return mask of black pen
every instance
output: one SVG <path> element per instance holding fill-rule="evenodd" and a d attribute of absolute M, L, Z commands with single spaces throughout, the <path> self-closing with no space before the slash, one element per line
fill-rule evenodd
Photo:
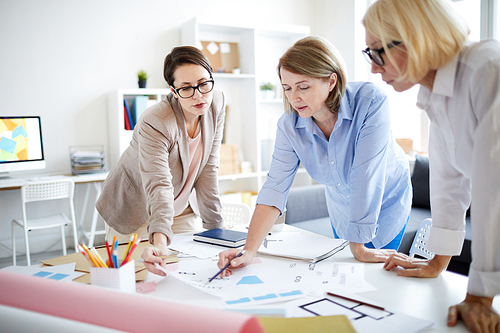
<path fill-rule="evenodd" d="M 210 283 L 213 280 L 226 269 L 230 266 L 230 261 L 221 269 L 211 278 L 206 283 L 206 285 Z M 235 257 L 233 259 L 237 258 L 243 255 L 243 254 L 247 251 L 243 250 Z"/>

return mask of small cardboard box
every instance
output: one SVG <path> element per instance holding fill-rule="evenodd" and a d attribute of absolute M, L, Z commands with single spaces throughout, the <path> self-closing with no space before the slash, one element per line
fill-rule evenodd
<path fill-rule="evenodd" d="M 220 159 L 218 175 L 236 174 L 241 172 L 238 156 L 238 152 L 237 145 L 231 144 L 221 144 L 220 151 Z"/>
<path fill-rule="evenodd" d="M 90 272 L 91 284 L 93 285 L 115 289 L 126 292 L 135 293 L 136 291 L 135 265 L 135 261 L 132 260 L 124 265 L 118 268 L 105 268 L 91 267 Z"/>

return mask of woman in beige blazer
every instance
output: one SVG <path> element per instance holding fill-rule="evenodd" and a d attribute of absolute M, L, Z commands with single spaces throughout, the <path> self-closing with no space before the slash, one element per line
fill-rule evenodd
<path fill-rule="evenodd" d="M 225 103 L 223 93 L 213 89 L 212 67 L 203 53 L 196 48 L 188 46 L 174 48 L 165 59 L 164 68 L 164 76 L 171 90 L 170 94 L 163 100 L 145 111 L 137 122 L 130 145 L 125 151 L 106 179 L 103 190 L 96 204 L 97 209 L 107 224 L 107 239 L 112 240 L 114 235 L 124 242 L 129 240 L 129 234 L 134 233 L 147 237 L 153 246 L 145 249 L 142 256 L 149 271 L 159 275 L 165 274 L 154 267 L 154 262 L 164 265 L 158 256 L 167 254 L 169 245 L 174 233 L 194 230 L 196 217 L 187 199 L 194 190 L 199 212 L 204 228 L 210 229 L 222 226 L 221 207 L 218 195 L 218 181 L 217 177 L 220 147 L 225 116 Z"/>

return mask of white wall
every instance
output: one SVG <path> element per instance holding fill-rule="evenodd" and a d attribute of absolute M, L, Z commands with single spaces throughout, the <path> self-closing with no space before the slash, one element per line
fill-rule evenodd
<path fill-rule="evenodd" d="M 170 50 L 180 42 L 180 25 L 195 16 L 204 16 L 222 22 L 226 19 L 263 23 L 310 25 L 315 1 L 293 0 L 213 0 L 209 1 L 191 0 L 87 0 L 83 1 L 67 0 L 0 0 L 0 115 L 38 115 L 42 117 L 42 128 L 48 172 L 70 172 L 68 148 L 72 145 L 107 144 L 107 94 L 112 90 L 137 87 L 137 73 L 141 68 L 150 73 L 148 88 L 165 88 L 162 75 L 163 59 Z M 10 220 L 20 214 L 19 191 L 0 191 L 0 257 L 10 257 Z M 41 231 L 33 235 L 32 252 L 43 251 L 47 245 L 56 242 L 57 237 Z M 77 219 L 79 215 L 78 208 L 82 200 L 82 188 L 77 188 Z M 17 239 L 22 240 L 20 231 Z"/>
<path fill-rule="evenodd" d="M 349 80 L 369 80 L 369 66 L 364 62 L 360 51 L 364 46 L 364 30 L 360 22 L 369 0 L 183 0 L 84 0 L 0 0 L 0 115 L 41 115 L 47 172 L 70 172 L 68 148 L 72 145 L 107 144 L 107 94 L 112 90 L 138 87 L 136 73 L 143 68 L 149 73 L 148 88 L 166 88 L 162 75 L 163 59 L 172 48 L 180 43 L 180 25 L 195 16 L 209 17 L 216 22 L 225 22 L 291 24 L 311 26 L 311 34 L 322 36 L 329 40 L 340 50 L 346 61 Z M 0 257 L 10 257 L 10 221 L 20 213 L 19 191 L 0 191 Z M 41 251 L 58 239 L 50 231 L 33 234 L 32 253 Z M 77 219 L 83 196 L 83 185 L 78 185 L 76 195 Z"/>

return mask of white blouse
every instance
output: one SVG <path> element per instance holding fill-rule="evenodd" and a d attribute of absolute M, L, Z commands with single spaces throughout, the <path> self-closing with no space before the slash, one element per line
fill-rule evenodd
<path fill-rule="evenodd" d="M 417 106 L 426 111 L 431 121 L 429 146 L 432 223 L 427 242 L 429 250 L 440 255 L 460 255 L 465 233 L 465 213 L 471 203 L 472 243 L 472 255 L 473 259 L 470 270 L 468 292 L 474 295 L 491 297 L 500 294 L 500 43 L 492 40 L 469 44 L 449 63 L 437 71 L 432 92 L 421 85 L 418 97 Z"/>

